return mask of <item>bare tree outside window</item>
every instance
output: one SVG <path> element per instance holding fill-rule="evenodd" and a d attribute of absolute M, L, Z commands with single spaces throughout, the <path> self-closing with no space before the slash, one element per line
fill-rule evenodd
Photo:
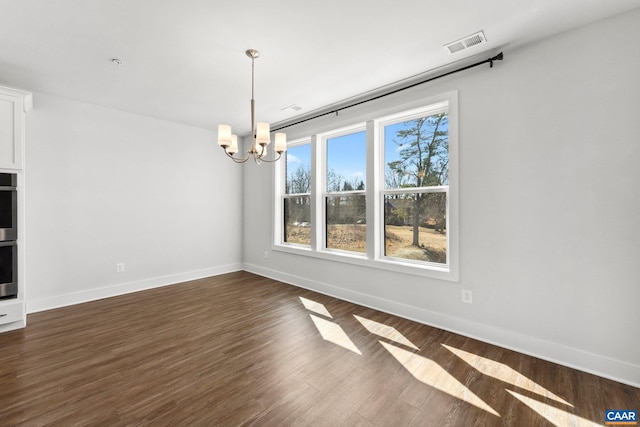
<path fill-rule="evenodd" d="M 283 197 L 284 235 L 283 237 L 285 242 L 303 245 L 311 245 L 311 198 L 310 194 L 311 190 L 311 165 L 310 161 L 311 147 L 309 144 L 299 146 L 290 148 L 287 152 L 285 167 L 286 171 L 285 196 Z"/>
<path fill-rule="evenodd" d="M 446 190 L 448 186 L 449 150 L 448 114 L 444 112 L 391 125 L 385 127 L 385 151 L 386 155 L 385 186 L 389 190 L 385 195 L 385 252 L 387 256 L 441 263 L 446 263 Z M 407 191 L 397 191 L 405 188 Z"/>
<path fill-rule="evenodd" d="M 331 249 L 337 249 L 362 253 L 366 252 L 366 198 L 365 194 L 366 150 L 366 134 L 363 130 L 326 139 L 327 163 L 325 190 L 326 248 Z"/>

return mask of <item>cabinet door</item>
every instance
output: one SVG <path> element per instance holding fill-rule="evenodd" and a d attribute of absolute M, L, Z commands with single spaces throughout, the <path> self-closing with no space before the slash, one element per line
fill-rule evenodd
<path fill-rule="evenodd" d="M 23 102 L 22 98 L 7 95 L 0 92 L 0 168 L 18 169 L 22 169 L 23 125 Z"/>

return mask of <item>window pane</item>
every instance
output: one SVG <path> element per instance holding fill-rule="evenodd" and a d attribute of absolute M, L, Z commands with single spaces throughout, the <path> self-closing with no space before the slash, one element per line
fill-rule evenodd
<path fill-rule="evenodd" d="M 311 241 L 310 212 L 310 196 L 302 196 L 298 197 L 289 197 L 284 199 L 284 242 L 293 243 L 306 245 L 310 245 Z"/>
<path fill-rule="evenodd" d="M 385 195 L 384 201 L 385 245 L 385 255 L 398 258 L 446 264 L 447 242 L 446 217 L 446 192 L 438 193 L 407 193 L 396 195 Z"/>
<path fill-rule="evenodd" d="M 362 131 L 326 140 L 327 142 L 327 177 L 326 188 L 327 192 L 345 191 L 364 190 L 366 178 L 366 133 Z"/>
<path fill-rule="evenodd" d="M 326 199 L 326 234 L 327 248 L 345 250 L 359 252 L 366 252 L 366 204 L 364 195 L 357 195 L 353 196 L 328 196 Z"/>
<path fill-rule="evenodd" d="M 292 194 L 309 193 L 311 188 L 311 144 L 302 145 L 288 148 L 286 154 L 286 194 Z"/>
<path fill-rule="evenodd" d="M 410 187 L 420 187 L 448 185 L 449 152 L 449 128 L 448 113 L 442 113 L 390 125 L 384 126 L 385 184 L 385 188 L 392 189 Z"/>

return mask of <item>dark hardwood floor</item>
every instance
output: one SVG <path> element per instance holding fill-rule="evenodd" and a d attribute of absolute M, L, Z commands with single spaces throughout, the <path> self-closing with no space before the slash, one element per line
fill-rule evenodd
<path fill-rule="evenodd" d="M 239 272 L 29 315 L 27 329 L 0 334 L 0 426 L 122 426 L 207 426 L 211 425 L 320 426 L 472 426 L 603 425 L 605 409 L 640 409 L 640 389 L 598 377 L 444 331 L 243 272 Z"/>

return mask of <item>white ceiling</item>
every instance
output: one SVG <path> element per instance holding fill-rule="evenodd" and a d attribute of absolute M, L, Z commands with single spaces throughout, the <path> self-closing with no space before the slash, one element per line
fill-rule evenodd
<path fill-rule="evenodd" d="M 256 117 L 258 121 L 280 122 L 377 88 L 483 52 L 519 45 L 640 7 L 640 0 L 358 0 L 261 0 L 6 0 L 0 0 L 0 85 L 46 93 L 214 130 L 219 123 L 232 124 L 235 133 L 247 134 L 250 126 L 251 62 L 244 52 L 249 48 L 258 49 L 262 56 L 256 60 Z M 458 55 L 449 56 L 442 46 L 480 30 L 484 31 L 489 44 L 470 49 Z M 293 104 L 303 107 L 301 111 L 281 110 Z M 117 57 L 125 63 L 118 67 L 110 61 Z"/>

